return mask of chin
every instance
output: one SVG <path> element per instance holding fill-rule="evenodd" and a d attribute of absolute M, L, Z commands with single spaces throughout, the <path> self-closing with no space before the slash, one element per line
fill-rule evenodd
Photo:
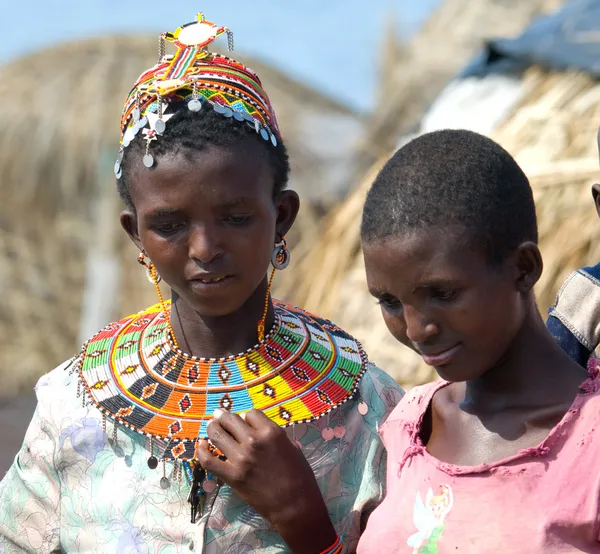
<path fill-rule="evenodd" d="M 460 363 L 459 361 L 455 362 L 454 362 L 434 368 L 440 377 L 446 381 L 459 383 L 460 382 L 467 382 L 479 378 L 485 372 L 477 369 L 470 364 Z"/>
<path fill-rule="evenodd" d="M 238 311 L 243 303 L 238 303 L 230 297 L 228 298 L 222 298 L 211 300 L 204 298 L 198 299 L 200 298 L 185 299 L 187 303 L 191 305 L 195 312 L 204 317 L 224 317 L 233 314 Z"/>

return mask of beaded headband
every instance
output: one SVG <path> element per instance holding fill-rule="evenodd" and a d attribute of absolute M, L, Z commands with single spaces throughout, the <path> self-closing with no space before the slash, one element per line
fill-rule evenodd
<path fill-rule="evenodd" d="M 174 115 L 173 106 L 177 104 L 177 110 L 183 102 L 191 112 L 197 112 L 210 108 L 224 117 L 247 123 L 263 139 L 276 147 L 281 138 L 274 111 L 258 77 L 252 70 L 243 64 L 225 56 L 208 52 L 207 46 L 224 33 L 228 36 L 228 49 L 233 51 L 233 36 L 230 30 L 205 20 L 204 14 L 198 14 L 196 21 L 184 25 L 172 33 L 163 33 L 159 40 L 159 61 L 155 66 L 143 72 L 133 87 L 127 99 L 121 119 L 121 137 L 119 154 L 114 169 L 117 180 L 122 176 L 121 164 L 125 149 L 141 131 L 146 141 L 146 148 L 143 160 L 145 166 L 150 168 L 155 164 L 150 148 L 151 143 L 165 133 L 168 121 Z M 165 42 L 171 42 L 177 49 L 175 55 L 165 55 Z"/>

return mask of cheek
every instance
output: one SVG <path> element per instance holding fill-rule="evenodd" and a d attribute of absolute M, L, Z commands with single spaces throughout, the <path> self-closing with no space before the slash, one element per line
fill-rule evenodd
<path fill-rule="evenodd" d="M 391 314 L 382 307 L 381 311 L 385 324 L 392 335 L 396 340 L 412 349 L 412 345 L 406 334 L 406 326 L 403 318 Z"/>
<path fill-rule="evenodd" d="M 521 309 L 521 300 L 517 292 L 512 289 L 496 289 L 488 293 L 483 294 L 476 300 L 476 304 L 470 312 L 476 314 L 475 317 L 467 317 L 464 313 L 462 319 L 463 323 L 462 329 L 478 340 L 481 346 L 495 350 L 504 348 L 506 344 L 510 343 L 520 327 L 523 317 L 523 313 Z"/>

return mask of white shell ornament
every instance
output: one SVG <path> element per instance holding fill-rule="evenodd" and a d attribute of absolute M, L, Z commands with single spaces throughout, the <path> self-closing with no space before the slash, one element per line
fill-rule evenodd
<path fill-rule="evenodd" d="M 160 119 L 158 119 L 155 124 L 155 130 L 157 133 L 161 135 L 165 132 L 166 128 L 166 124 L 164 120 Z"/>
<path fill-rule="evenodd" d="M 150 154 L 146 154 L 143 158 L 143 163 L 145 167 L 150 168 L 154 165 L 154 159 L 152 155 Z"/>

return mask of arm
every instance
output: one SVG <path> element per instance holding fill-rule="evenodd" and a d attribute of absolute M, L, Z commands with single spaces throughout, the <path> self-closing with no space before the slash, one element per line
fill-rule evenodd
<path fill-rule="evenodd" d="M 12 466 L 0 484 L 0 548 L 0 552 L 11 554 L 16 553 L 47 554 L 60 551 L 59 540 L 60 518 L 60 487 L 58 474 L 54 466 L 55 438 L 51 424 L 43 415 L 44 407 L 39 403 L 29 427 L 23 444 Z"/>
<path fill-rule="evenodd" d="M 566 353 L 585 368 L 591 355 L 598 347 L 600 343 L 600 279 L 600 264 L 592 268 L 584 268 L 574 272 L 566 280 L 557 294 L 555 301 L 549 312 L 547 327 Z"/>
<path fill-rule="evenodd" d="M 583 367 L 587 366 L 591 353 L 591 351 L 583 345 L 567 327 L 556 317 L 550 315 L 546 323 L 548 330 L 564 351 L 576 362 Z"/>
<path fill-rule="evenodd" d="M 336 553 L 342 550 L 335 547 L 337 537 L 312 469 L 301 452 L 289 439 L 283 430 L 260 412 L 255 410 L 248 413 L 244 419 L 236 415 L 217 410 L 213 421 L 209 424 L 208 434 L 212 442 L 228 459 L 222 460 L 211 455 L 205 440 L 201 443 L 197 455 L 201 466 L 230 485 L 239 496 L 265 518 L 288 545 L 294 554 L 318 554 L 322 552 Z"/>

